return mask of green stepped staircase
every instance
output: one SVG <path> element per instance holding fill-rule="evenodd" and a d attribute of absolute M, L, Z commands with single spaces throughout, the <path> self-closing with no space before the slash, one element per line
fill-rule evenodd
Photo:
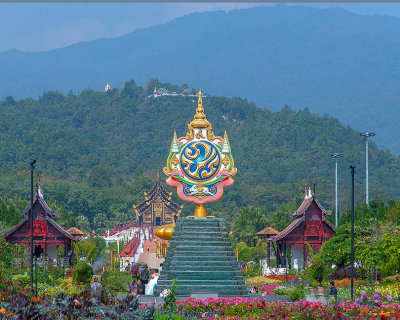
<path fill-rule="evenodd" d="M 231 297 L 232 296 L 243 296 L 247 295 L 247 290 L 231 245 L 228 239 L 228 233 L 223 219 L 217 219 L 194 218 L 190 219 L 178 219 L 169 247 L 162 271 L 158 280 L 156 294 L 158 295 L 164 290 L 169 288 L 173 280 L 177 278 L 176 287 L 177 285 L 176 294 L 179 296 L 190 296 L 194 294 Z"/>

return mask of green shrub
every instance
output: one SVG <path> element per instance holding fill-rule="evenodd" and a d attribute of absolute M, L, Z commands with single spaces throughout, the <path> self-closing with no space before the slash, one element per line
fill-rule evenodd
<path fill-rule="evenodd" d="M 29 284 L 30 282 L 30 277 L 28 275 L 18 274 L 17 275 L 13 275 L 11 278 L 13 282 L 17 282 L 22 281 L 23 285 L 25 286 Z"/>
<path fill-rule="evenodd" d="M 104 276 L 103 277 L 101 282 L 106 292 L 107 292 L 115 296 L 118 292 L 125 292 L 127 291 L 129 287 L 128 283 L 132 281 L 132 277 L 130 273 L 126 272 L 114 271 L 116 272 L 112 272 L 108 273 Z"/>
<path fill-rule="evenodd" d="M 279 287 L 275 289 L 275 293 L 279 295 L 284 295 L 289 296 L 289 297 L 292 301 L 296 301 L 304 299 L 308 291 L 304 289 L 302 284 L 296 284 L 295 286 L 291 287 Z"/>
<path fill-rule="evenodd" d="M 321 282 L 321 284 L 327 284 L 327 280 L 329 275 L 330 270 L 328 268 L 324 259 L 325 251 L 325 244 L 321 246 L 320 251 L 316 254 L 312 256 L 312 260 L 311 264 L 307 269 L 307 274 L 311 282 L 311 286 L 316 287 L 318 286 L 318 282 Z M 308 250 L 308 252 L 312 252 L 312 250 L 311 246 L 307 243 L 306 243 Z"/>
<path fill-rule="evenodd" d="M 72 271 L 73 281 L 76 283 L 81 283 L 85 285 L 91 284 L 90 283 L 90 282 L 94 273 L 93 267 L 85 261 L 81 260 L 80 260 L 73 269 Z"/>

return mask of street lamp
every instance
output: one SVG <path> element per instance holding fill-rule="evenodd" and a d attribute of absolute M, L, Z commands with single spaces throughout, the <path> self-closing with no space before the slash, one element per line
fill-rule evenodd
<path fill-rule="evenodd" d="M 34 258 L 35 262 L 35 297 L 37 298 L 38 293 L 37 284 L 38 280 L 37 282 L 37 257 Z"/>
<path fill-rule="evenodd" d="M 33 280 L 34 282 L 33 275 L 33 261 L 34 249 L 33 244 L 34 246 L 33 233 L 33 220 L 34 222 L 33 215 L 33 176 L 34 166 L 36 162 L 36 160 L 32 160 L 34 161 L 30 162 L 31 180 L 31 202 L 30 215 L 30 219 L 31 243 L 31 290 L 33 295 Z"/>
<path fill-rule="evenodd" d="M 375 133 L 369 132 L 364 132 L 359 134 L 365 138 L 366 148 L 366 203 L 368 209 L 369 207 L 369 193 L 368 174 L 368 147 L 370 138 L 374 137 L 375 135 Z"/>
<path fill-rule="evenodd" d="M 353 300 L 354 294 L 353 296 L 354 282 L 354 180 L 355 168 L 354 166 L 350 166 L 352 179 L 352 198 L 351 211 L 352 209 L 351 216 L 351 300 Z"/>
<path fill-rule="evenodd" d="M 332 155 L 331 153 L 331 157 L 335 159 L 335 227 L 338 227 L 338 183 L 337 166 L 337 162 L 338 158 L 343 157 L 343 154 L 337 153 L 333 153 Z"/>

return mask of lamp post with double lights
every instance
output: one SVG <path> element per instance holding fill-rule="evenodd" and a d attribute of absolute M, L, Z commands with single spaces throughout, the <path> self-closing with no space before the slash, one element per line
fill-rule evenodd
<path fill-rule="evenodd" d="M 369 142 L 370 138 L 374 137 L 375 135 L 375 133 L 371 132 L 364 132 L 359 134 L 365 138 L 366 150 L 366 203 L 368 209 L 369 207 L 369 191 L 368 168 L 368 158 Z"/>
<path fill-rule="evenodd" d="M 33 229 L 33 223 L 34 219 L 33 214 L 33 178 L 34 166 L 36 162 L 36 160 L 34 160 L 30 162 L 31 180 L 31 198 L 30 217 L 30 226 L 31 240 L 30 238 L 31 246 L 31 287 L 32 295 L 34 291 L 33 287 L 34 282 L 33 273 L 33 268 L 34 260 L 33 262 L 34 248 Z"/>
<path fill-rule="evenodd" d="M 351 300 L 353 300 L 354 296 L 354 214 L 355 216 L 354 209 L 354 184 L 355 166 L 350 166 L 352 179 L 351 203 Z"/>

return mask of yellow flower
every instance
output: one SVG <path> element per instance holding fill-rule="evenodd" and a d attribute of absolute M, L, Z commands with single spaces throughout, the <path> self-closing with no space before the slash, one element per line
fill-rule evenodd
<path fill-rule="evenodd" d="M 4 309 L 3 307 L 1 310 L 0 308 L 0 313 L 3 313 L 3 315 L 6 311 L 5 307 Z"/>

